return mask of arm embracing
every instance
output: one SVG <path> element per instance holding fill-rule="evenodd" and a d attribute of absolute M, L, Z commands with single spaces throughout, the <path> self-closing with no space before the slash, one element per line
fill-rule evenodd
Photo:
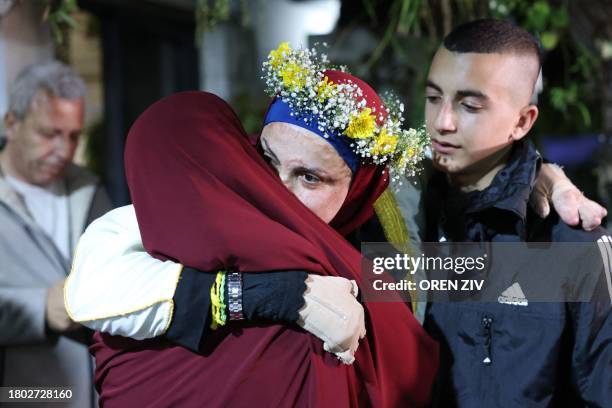
<path fill-rule="evenodd" d="M 600 225 L 603 219 L 607 214 L 606 209 L 584 196 L 580 190 L 569 180 L 562 169 L 555 164 L 549 163 L 542 164 L 534 189 L 530 197 L 530 202 L 535 211 L 543 218 L 549 215 L 551 203 L 563 221 L 570 225 L 576 225 L 581 224 L 582 228 L 588 231 L 592 230 Z"/>
<path fill-rule="evenodd" d="M 209 330 L 211 297 L 209 293 L 218 271 L 201 271 L 170 261 L 161 261 L 152 257 L 144 250 L 133 206 L 127 206 L 112 211 L 92 223 L 80 239 L 74 258 L 72 270 L 65 286 L 65 304 L 71 318 L 91 329 L 141 340 L 162 335 L 186 348 L 197 350 L 202 337 Z M 324 341 L 328 350 L 337 354 L 344 361 L 350 362 L 357 347 L 357 340 L 364 335 L 363 310 L 355 298 L 354 285 L 344 278 L 329 278 L 315 277 L 315 286 L 306 271 L 273 271 L 269 272 L 243 273 L 243 306 L 245 319 L 290 324 L 298 324 Z M 354 315 L 355 324 L 349 328 L 333 323 L 337 318 L 341 322 Z M 317 324 L 323 315 L 334 318 L 322 325 Z M 308 301 L 311 291 L 316 294 L 316 306 Z"/>
<path fill-rule="evenodd" d="M 165 335 L 169 339 L 190 349 L 197 350 L 201 338 L 209 327 L 210 319 L 210 291 L 218 271 L 201 271 L 170 261 L 161 261 L 150 256 L 144 249 L 133 205 L 111 211 L 92 223 L 82 236 L 75 252 L 72 269 L 65 286 L 65 304 L 70 317 L 75 321 L 95 330 L 140 340 Z M 278 321 L 297 320 L 297 310 L 303 303 L 302 297 L 306 272 L 295 272 L 244 273 L 245 290 L 243 294 L 246 318 L 253 320 L 269 320 Z"/>
<path fill-rule="evenodd" d="M 72 269 L 65 286 L 65 304 L 70 317 L 75 321 L 93 329 L 137 339 L 151 338 L 163 334 L 169 327 L 174 307 L 173 298 L 183 267 L 179 264 L 169 261 L 161 261 L 151 257 L 144 251 L 133 206 L 125 206 L 112 211 L 93 222 L 87 229 L 81 238 L 75 252 Z"/>

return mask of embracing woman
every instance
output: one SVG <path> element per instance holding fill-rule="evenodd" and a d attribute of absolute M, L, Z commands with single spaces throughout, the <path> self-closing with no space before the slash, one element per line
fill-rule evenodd
<path fill-rule="evenodd" d="M 384 104 L 369 86 L 354 76 L 331 69 L 311 50 L 293 50 L 283 43 L 264 63 L 269 94 L 273 97 L 260 138 L 248 138 L 228 104 L 211 94 L 192 92 L 167 97 L 144 112 L 131 129 L 127 142 L 126 167 L 133 205 L 114 210 L 92 224 L 80 240 L 71 274 L 66 285 L 66 306 L 73 319 L 95 330 L 96 381 L 103 406 L 233 406 L 254 403 L 275 406 L 422 406 L 428 404 L 438 360 L 438 350 L 402 301 L 360 304 L 358 290 L 361 284 L 359 242 L 385 240 L 405 244 L 409 235 L 393 195 L 386 190 L 389 180 L 413 172 L 422 158 L 427 139 L 421 131 L 402 129 L 400 104 Z"/>
<path fill-rule="evenodd" d="M 401 129 L 400 113 L 387 108 L 367 84 L 344 72 L 327 70 L 311 51 L 280 48 L 269 58 L 268 83 L 276 95 L 268 111 L 261 137 L 255 146 L 228 105 L 210 93 L 190 92 L 174 95 L 157 102 L 141 115 L 128 134 L 125 158 L 128 183 L 144 248 L 154 259 L 175 261 L 198 271 L 228 271 L 215 274 L 210 295 L 213 305 L 212 320 L 217 329 L 205 335 L 195 352 L 163 338 L 140 341 L 98 333 L 92 347 L 96 360 L 96 382 L 103 406 L 240 406 L 252 403 L 268 406 L 419 406 L 428 404 L 438 359 L 437 345 L 427 336 L 403 301 L 360 305 L 356 297 L 360 283 L 361 256 L 342 235 L 349 234 L 371 217 L 374 203 L 387 187 L 389 177 L 411 170 L 421 158 L 425 139 L 423 133 Z M 256 275 L 260 272 L 278 271 L 275 280 L 296 282 L 285 287 L 299 295 L 277 306 L 277 312 L 254 321 L 246 319 L 243 274 Z M 113 245 L 113 241 L 87 244 L 82 241 L 76 254 L 76 268 L 83 259 L 95 257 L 96 247 Z M 67 294 L 78 281 L 73 272 L 68 283 Z"/>

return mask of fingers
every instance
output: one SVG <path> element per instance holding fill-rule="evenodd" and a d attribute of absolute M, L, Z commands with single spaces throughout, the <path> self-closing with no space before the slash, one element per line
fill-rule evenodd
<path fill-rule="evenodd" d="M 548 197 L 542 191 L 538 190 L 534 190 L 530 198 L 530 202 L 531 206 L 536 213 L 540 218 L 545 218 L 549 215 L 550 211 L 550 205 L 549 207 Z"/>
<path fill-rule="evenodd" d="M 582 226 L 586 231 L 590 231 L 596 228 L 601 225 L 603 219 L 607 214 L 606 209 L 601 206 L 597 203 L 583 196 L 582 195 L 580 202 L 579 209 L 578 209 L 580 217 L 582 221 Z"/>
<path fill-rule="evenodd" d="M 347 279 L 342 277 L 330 276 L 322 276 L 313 274 L 309 274 L 306 283 L 308 287 L 313 284 L 334 285 L 340 289 L 344 289 L 348 292 L 353 295 L 353 297 L 357 298 L 359 293 L 359 289 L 356 281 Z"/>
<path fill-rule="evenodd" d="M 354 356 L 354 352 L 350 350 L 347 350 L 347 351 L 336 353 L 335 354 L 340 361 L 345 364 L 349 365 L 353 363 L 355 359 Z"/>
<path fill-rule="evenodd" d="M 358 341 L 355 341 L 348 350 L 345 350 L 341 352 L 334 353 L 339 360 L 343 363 L 348 365 L 353 363 L 355 359 L 355 357 L 354 356 L 359 345 Z"/>
<path fill-rule="evenodd" d="M 351 290 L 351 294 L 356 298 L 358 297 L 359 289 L 357 284 L 355 280 L 350 280 L 351 286 L 352 286 Z"/>
<path fill-rule="evenodd" d="M 327 341 L 323 343 L 323 347 L 326 352 L 337 354 L 335 353 L 341 353 L 342 351 L 342 349 L 337 345 L 333 345 L 328 341 Z"/>
<path fill-rule="evenodd" d="M 571 184 L 571 188 L 566 188 L 562 190 L 556 191 L 552 194 L 552 203 L 562 220 L 569 225 L 575 226 L 579 224 L 580 220 L 579 209 L 579 204 L 583 194 Z"/>
<path fill-rule="evenodd" d="M 572 184 L 554 192 L 552 196 L 552 201 L 554 206 L 562 220 L 569 225 L 575 226 L 582 222 L 582 226 L 586 231 L 590 231 L 601 225 L 602 220 L 607 214 L 607 210 L 597 203 L 587 198 L 576 188 Z"/>
<path fill-rule="evenodd" d="M 352 282 L 347 279 L 342 277 L 332 276 L 323 276 L 311 274 L 309 276 L 310 281 L 319 285 L 323 285 L 327 286 L 332 285 L 338 289 L 343 289 L 352 294 L 354 287 Z"/>
<path fill-rule="evenodd" d="M 359 327 L 358 329 L 359 335 L 359 340 L 364 339 L 367 333 L 365 325 L 365 310 L 362 306 L 361 308 L 361 312 L 358 319 L 358 323 Z M 358 341 L 357 344 L 358 346 Z"/>
<path fill-rule="evenodd" d="M 352 346 L 347 349 L 343 350 L 337 346 L 333 346 L 328 342 L 323 342 L 323 349 L 327 352 L 331 353 L 337 356 L 339 360 L 346 364 L 351 364 L 354 360 L 354 355 L 358 347 L 358 343 L 353 344 Z"/>

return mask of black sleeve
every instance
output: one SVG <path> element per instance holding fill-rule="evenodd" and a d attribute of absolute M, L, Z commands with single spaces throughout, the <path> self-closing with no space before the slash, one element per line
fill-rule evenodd
<path fill-rule="evenodd" d="M 303 295 L 306 289 L 307 272 L 303 271 L 281 271 L 279 272 L 253 273 L 243 273 L 243 312 L 247 320 L 270 320 L 276 322 L 295 323 L 299 317 L 298 311 L 305 305 Z"/>
<path fill-rule="evenodd" d="M 306 289 L 305 281 L 307 277 L 307 273 L 303 271 L 282 271 L 278 272 L 243 273 L 243 312 L 247 320 L 265 320 L 277 322 L 294 323 L 299 317 L 298 313 L 304 304 L 303 294 Z M 185 267 L 182 273 L 173 298 L 174 304 L 174 311 L 171 324 L 165 335 L 166 338 L 190 350 L 197 351 L 202 338 L 210 329 L 211 318 L 210 311 L 210 289 L 215 281 L 217 272 L 205 272 L 192 268 Z M 228 300 L 226 284 L 224 298 Z"/>
<path fill-rule="evenodd" d="M 182 346 L 191 350 L 198 351 L 200 340 L 210 325 L 210 290 L 216 278 L 217 272 L 202 272 L 196 269 L 184 267 L 173 298 L 174 304 L 174 310 L 171 324 L 165 335 L 166 338 Z"/>

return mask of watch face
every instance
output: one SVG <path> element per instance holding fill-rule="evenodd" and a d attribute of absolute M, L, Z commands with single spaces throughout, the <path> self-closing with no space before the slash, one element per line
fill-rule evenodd
<path fill-rule="evenodd" d="M 230 320 L 243 320 L 244 318 L 242 310 L 242 283 L 240 274 L 236 272 L 232 272 L 228 274 L 228 283 L 227 283 L 229 302 L 228 308 L 229 310 Z"/>

